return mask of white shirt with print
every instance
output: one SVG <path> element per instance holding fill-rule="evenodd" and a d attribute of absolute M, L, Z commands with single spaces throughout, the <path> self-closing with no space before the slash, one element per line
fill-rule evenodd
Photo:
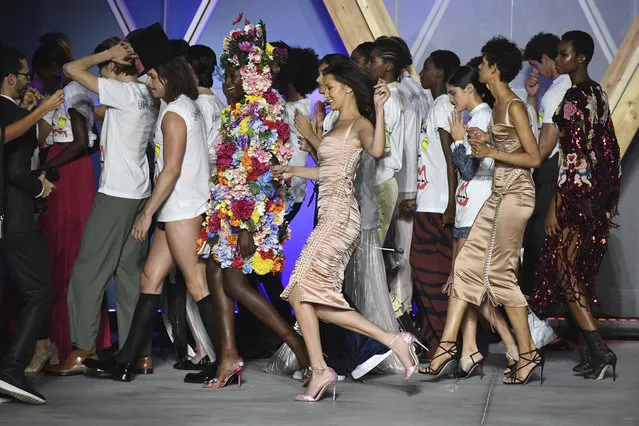
<path fill-rule="evenodd" d="M 542 97 L 539 113 L 540 128 L 545 123 L 554 125 L 553 118 L 555 112 L 561 103 L 567 90 L 572 86 L 570 77 L 564 74 L 559 76 L 555 79 Z M 552 157 L 559 152 L 559 145 L 557 140 L 557 143 L 548 158 Z"/>
<path fill-rule="evenodd" d="M 449 191 L 448 186 L 447 165 L 438 130 L 442 129 L 450 133 L 449 119 L 454 109 L 446 93 L 436 98 L 422 125 L 422 140 L 419 147 L 418 158 L 417 183 L 417 212 L 444 213 L 448 205 Z"/>
<path fill-rule="evenodd" d="M 296 110 L 300 111 L 303 115 L 311 119 L 312 113 L 312 102 L 310 98 L 305 98 L 298 101 L 285 103 L 285 113 L 284 118 L 290 129 L 290 134 L 289 141 L 293 147 L 293 155 L 288 165 L 304 167 L 307 166 L 308 158 L 308 153 L 301 150 L 299 144 L 299 140 L 301 136 L 294 125 L 295 113 Z M 291 187 L 291 195 L 295 203 L 299 203 L 303 202 L 306 196 L 306 179 L 298 177 L 293 177 Z"/>
<path fill-rule="evenodd" d="M 216 165 L 216 153 L 214 148 L 214 144 L 220 132 L 221 126 L 221 112 L 225 107 L 222 102 L 215 93 L 211 94 L 200 94 L 196 100 L 196 103 L 200 110 L 205 124 L 207 144 L 209 165 L 210 171 L 212 172 Z"/>
<path fill-rule="evenodd" d="M 159 111 L 159 101 L 153 98 L 148 88 L 140 82 L 121 82 L 115 79 L 98 78 L 99 102 L 107 107 L 101 133 L 100 155 L 101 159 L 101 172 L 98 192 L 111 196 L 130 199 L 144 199 L 151 195 L 151 183 L 149 177 L 149 167 L 146 150 L 152 138 Z"/>
<path fill-rule="evenodd" d="M 397 83 L 390 83 L 388 86 L 390 90 L 390 96 L 384 105 L 384 120 L 386 128 L 386 139 L 387 147 L 391 149 L 384 156 L 377 160 L 375 179 L 375 185 L 379 185 L 393 178 L 397 172 L 401 170 L 402 166 L 404 146 L 404 120 L 402 108 L 401 96 L 397 87 Z"/>

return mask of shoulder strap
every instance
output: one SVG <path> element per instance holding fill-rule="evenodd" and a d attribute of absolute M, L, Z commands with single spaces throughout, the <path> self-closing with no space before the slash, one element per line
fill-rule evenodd
<path fill-rule="evenodd" d="M 523 103 L 524 103 L 524 108 L 526 108 L 526 105 L 523 100 L 516 96 L 515 98 L 511 99 L 507 105 L 506 110 L 505 123 L 510 126 L 511 124 L 509 114 L 509 110 L 510 106 L 513 101 L 519 101 Z"/>
<path fill-rule="evenodd" d="M 347 129 L 346 133 L 345 134 L 344 141 L 348 141 L 351 131 L 354 125 L 358 120 L 362 118 L 363 117 L 359 117 L 355 119 L 354 119 Z"/>

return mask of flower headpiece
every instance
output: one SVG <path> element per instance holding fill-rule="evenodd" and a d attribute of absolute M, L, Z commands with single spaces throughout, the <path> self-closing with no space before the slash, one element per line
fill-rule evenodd
<path fill-rule="evenodd" d="M 245 93 L 249 95 L 258 95 L 263 93 L 271 87 L 272 81 L 272 68 L 286 59 L 286 50 L 277 48 L 266 42 L 266 33 L 265 24 L 261 21 L 253 26 L 247 18 L 243 29 L 235 29 L 223 39 L 223 53 L 220 58 L 220 62 L 223 68 L 231 67 L 240 69 Z M 241 20 L 243 15 L 241 13 L 232 25 L 236 25 Z"/>
<path fill-rule="evenodd" d="M 254 27 L 246 20 L 244 28 L 232 31 L 224 40 L 224 52 L 219 60 L 223 68 L 239 68 L 245 95 L 243 99 L 230 105 L 221 112 L 221 124 L 220 133 L 214 145 L 217 163 L 210 180 L 211 195 L 206 218 L 198 243 L 198 253 L 205 258 L 211 256 L 224 268 L 240 269 L 246 274 L 254 272 L 258 274 L 276 273 L 283 270 L 285 257 L 282 245 L 290 236 L 285 216 L 292 204 L 289 191 L 290 181 L 274 178 L 270 167 L 275 164 L 287 164 L 292 157 L 293 147 L 289 141 L 290 129 L 283 119 L 284 107 L 282 98 L 272 86 L 271 68 L 275 65 L 279 50 L 266 42 L 264 25 L 261 21 Z M 239 234 L 243 230 L 251 231 L 256 248 L 254 255 L 243 257 L 237 247 Z M 234 25 L 242 19 L 241 13 Z"/>

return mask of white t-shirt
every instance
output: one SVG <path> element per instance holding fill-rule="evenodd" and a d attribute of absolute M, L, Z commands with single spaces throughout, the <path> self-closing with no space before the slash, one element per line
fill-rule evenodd
<path fill-rule="evenodd" d="M 375 178 L 375 185 L 379 185 L 393 178 L 396 173 L 400 171 L 402 167 L 404 144 L 404 120 L 402 108 L 401 96 L 397 87 L 397 83 L 390 83 L 388 86 L 390 90 L 390 96 L 384 105 L 384 120 L 386 128 L 386 139 L 387 147 L 390 146 L 390 152 L 387 152 L 384 156 L 377 160 L 377 164 Z"/>
<path fill-rule="evenodd" d="M 45 145 L 50 145 L 54 143 L 69 143 L 74 141 L 69 110 L 74 109 L 84 117 L 87 123 L 87 128 L 89 135 L 89 146 L 92 147 L 96 137 L 92 131 L 95 117 L 94 106 L 90 91 L 78 83 L 74 81 L 63 87 L 64 97 L 64 102 L 57 110 L 49 112 L 43 119 L 53 128 L 51 132 L 48 136 Z"/>
<path fill-rule="evenodd" d="M 294 125 L 295 111 L 298 110 L 310 119 L 312 115 L 312 102 L 310 98 L 305 98 L 298 101 L 288 102 L 285 105 L 284 121 L 289 125 L 290 131 L 289 141 L 293 147 L 293 155 L 288 164 L 292 166 L 307 166 L 308 157 L 308 153 L 301 150 L 299 144 L 300 135 Z M 291 186 L 291 195 L 295 203 L 299 203 L 303 202 L 306 196 L 306 179 L 293 176 Z"/>
<path fill-rule="evenodd" d="M 485 202 L 492 193 L 492 186 L 494 167 L 494 159 L 490 158 L 484 158 L 480 161 L 478 170 L 472 180 L 466 182 L 458 173 L 458 185 L 456 191 L 456 203 L 455 228 L 471 227 L 477 215 Z M 487 103 L 481 103 L 470 112 L 470 119 L 467 124 L 468 128 L 475 127 L 487 133 L 492 114 L 492 110 Z M 472 155 L 472 149 L 466 137 L 463 141 L 459 140 L 454 142 L 451 146 L 451 150 L 455 150 L 459 145 L 464 145 L 466 155 Z"/>
<path fill-rule="evenodd" d="M 401 76 L 397 87 L 401 95 L 402 105 L 404 113 L 404 144 L 402 168 L 396 175 L 398 185 L 399 193 L 404 193 L 415 194 L 417 190 L 417 157 L 419 143 L 421 142 L 421 125 L 429 110 L 429 100 L 426 92 L 417 81 L 412 78 L 408 72 Z"/>
<path fill-rule="evenodd" d="M 209 168 L 207 150 L 208 152 L 205 123 L 196 102 L 185 95 L 180 95 L 177 99 L 169 103 L 162 111 L 157 121 L 154 138 L 155 144 L 155 166 L 154 181 L 156 181 L 164 166 L 164 143 L 162 129 L 162 122 L 167 112 L 173 112 L 177 114 L 185 121 L 187 130 L 186 147 L 180 173 L 174 188 L 158 212 L 158 221 L 163 222 L 175 221 L 193 218 L 205 212 L 209 194 L 208 188 Z"/>
<path fill-rule="evenodd" d="M 221 112 L 225 107 L 224 105 L 215 93 L 211 94 L 200 94 L 196 100 L 196 103 L 200 110 L 205 124 L 207 144 L 209 166 L 211 173 L 216 165 L 216 155 L 214 147 L 214 144 L 220 132 L 221 124 Z"/>
<path fill-rule="evenodd" d="M 330 110 L 328 114 L 327 113 L 323 122 L 323 135 L 327 133 L 332 129 L 339 118 L 339 111 Z"/>
<path fill-rule="evenodd" d="M 566 92 L 572 85 L 570 77 L 564 74 L 557 77 L 542 97 L 541 104 L 539 112 L 540 129 L 543 123 L 554 124 L 553 120 L 553 116 L 563 99 Z M 557 143 L 548 158 L 552 157 L 559 152 L 559 144 Z"/>
<path fill-rule="evenodd" d="M 436 98 L 422 125 L 421 140 L 418 155 L 417 186 L 417 212 L 444 213 L 448 205 L 449 191 L 448 186 L 447 165 L 438 131 L 440 128 L 450 133 L 449 120 L 454 108 L 446 93 Z"/>
<path fill-rule="evenodd" d="M 139 82 L 121 82 L 114 79 L 98 78 L 99 96 L 100 103 L 106 106 L 106 111 L 101 133 L 100 155 L 101 161 L 101 170 L 99 192 L 116 197 L 131 199 L 144 199 L 151 195 L 151 183 L 149 177 L 149 166 L 146 154 L 146 149 L 152 138 L 159 111 L 159 101 L 152 97 L 149 89 L 143 84 Z"/>

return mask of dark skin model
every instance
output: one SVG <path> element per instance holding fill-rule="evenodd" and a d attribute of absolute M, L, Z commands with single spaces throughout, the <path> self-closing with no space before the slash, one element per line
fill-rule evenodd
<path fill-rule="evenodd" d="M 451 226 L 454 224 L 455 208 L 455 193 L 457 185 L 457 175 L 451 159 L 452 155 L 450 147 L 453 142 L 452 134 L 443 129 L 439 128 L 438 132 L 440 139 L 442 148 L 446 161 L 448 185 L 449 189 L 448 204 L 443 216 L 444 225 Z M 425 60 L 423 68 L 420 74 L 420 80 L 421 84 L 424 89 L 430 89 L 433 97 L 436 98 L 447 93 L 444 71 L 436 67 L 430 57 Z M 415 198 L 411 200 L 405 200 L 400 203 L 400 208 L 403 213 L 413 213 L 417 207 Z"/>
<path fill-rule="evenodd" d="M 223 269 L 213 260 L 208 260 L 207 265 L 207 277 L 209 288 L 216 310 L 221 343 L 220 356 L 217 372 L 218 381 L 205 385 L 205 387 L 218 387 L 238 365 L 241 360 L 235 341 L 234 300 L 241 304 L 272 330 L 291 347 L 303 368 L 310 364 L 307 352 L 302 339 L 278 313 L 276 309 L 250 284 L 246 276 L 241 269 L 229 268 Z M 233 104 L 242 101 L 245 95 L 242 85 L 242 80 L 239 69 L 227 68 L 223 90 L 229 104 Z M 241 230 L 238 237 L 237 247 L 242 256 L 251 256 L 256 250 L 252 233 L 246 230 Z"/>
<path fill-rule="evenodd" d="M 564 40 L 560 42 L 558 49 L 558 54 L 555 60 L 556 69 L 559 74 L 568 74 L 573 85 L 579 84 L 591 80 L 587 70 L 589 59 L 582 55 L 578 55 L 573 48 L 572 41 Z M 583 291 L 578 290 L 576 294 L 581 294 L 580 300 L 576 301 L 567 301 L 570 311 L 582 330 L 593 331 L 597 329 L 596 323 L 591 313 L 586 307 L 587 301 Z M 569 229 L 561 229 L 558 223 L 556 212 L 560 207 L 562 203 L 561 195 L 557 192 L 549 207 L 545 222 L 546 232 L 548 236 L 552 237 L 561 233 L 565 239 L 570 233 Z M 569 252 L 574 259 L 578 256 L 578 236 L 575 236 Z M 581 283 L 572 278 L 570 285 L 577 287 L 581 287 Z M 609 212 L 606 216 L 610 217 Z"/>

